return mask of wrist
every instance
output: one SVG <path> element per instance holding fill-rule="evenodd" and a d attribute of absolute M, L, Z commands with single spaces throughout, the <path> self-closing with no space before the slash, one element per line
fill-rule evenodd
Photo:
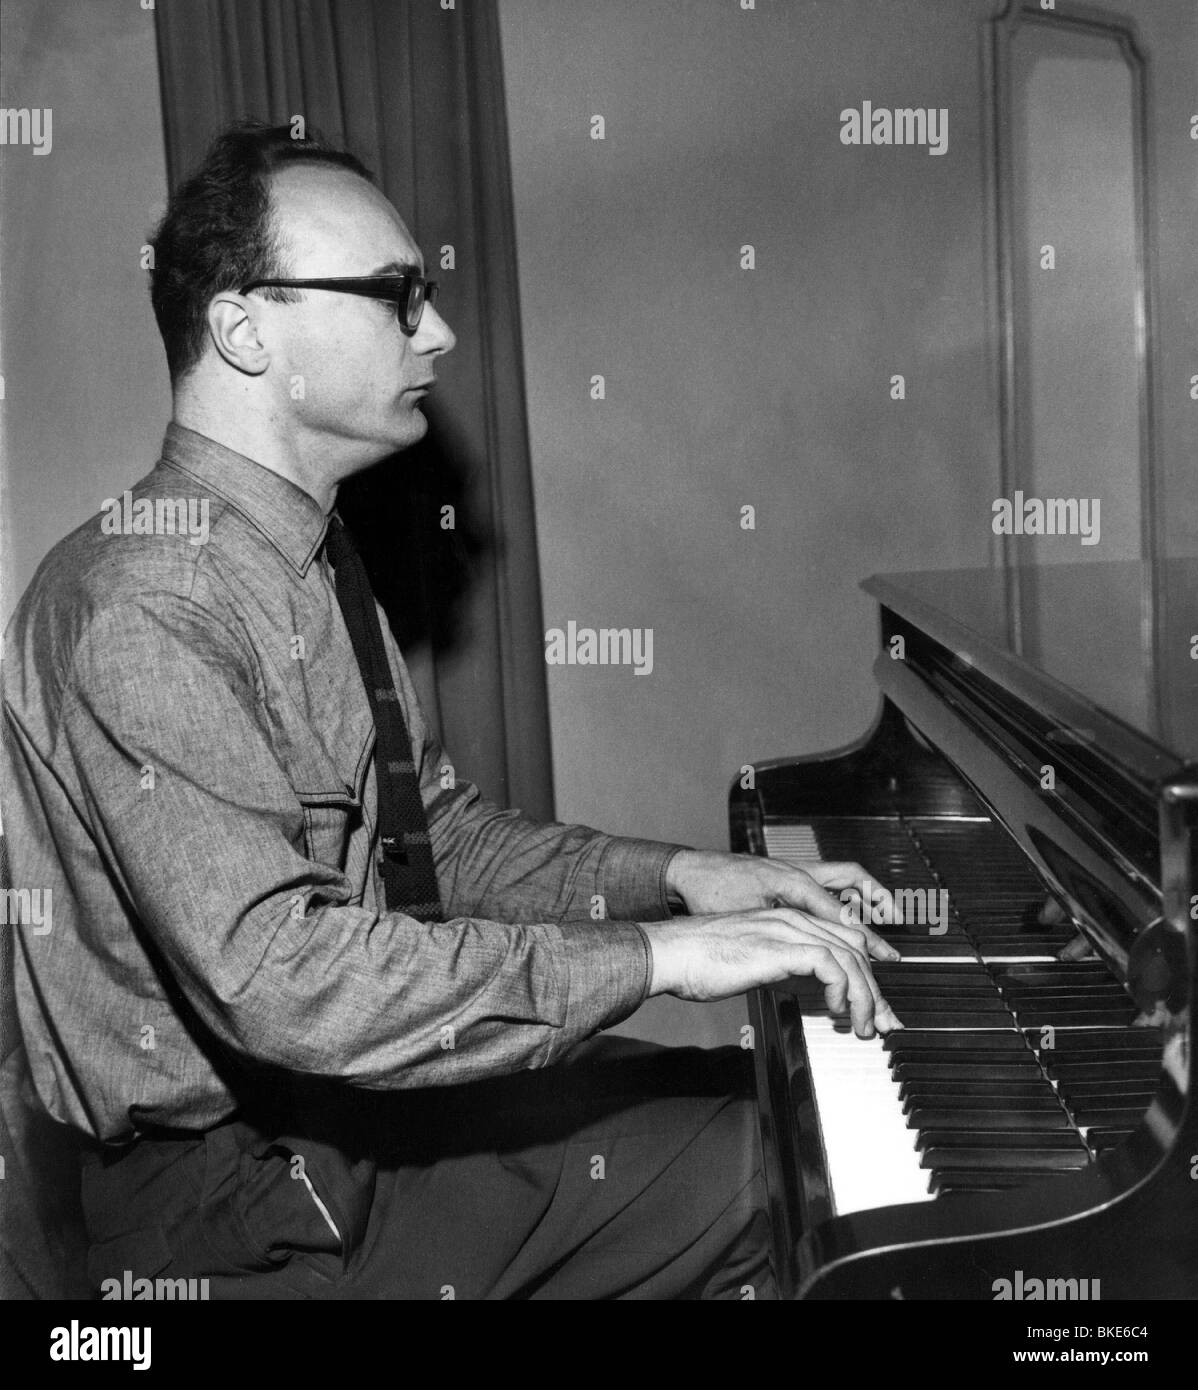
<path fill-rule="evenodd" d="M 667 861 L 664 883 L 667 894 L 685 901 L 686 896 L 684 887 L 690 863 L 697 857 L 697 851 L 681 848 Z"/>
<path fill-rule="evenodd" d="M 669 992 L 668 967 L 669 950 L 667 944 L 667 939 L 670 929 L 670 923 L 638 923 L 648 944 L 649 962 L 647 998 Z"/>

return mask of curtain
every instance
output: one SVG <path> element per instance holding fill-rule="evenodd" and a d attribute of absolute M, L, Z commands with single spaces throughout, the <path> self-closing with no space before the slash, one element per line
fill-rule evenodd
<path fill-rule="evenodd" d="M 497 801 L 549 819 L 553 812 L 539 581 L 521 351 L 514 234 L 498 24 L 494 0 L 472 0 L 443 9 L 443 0 L 158 0 L 156 11 L 168 178 L 173 187 L 199 161 L 211 137 L 235 118 L 254 117 L 285 125 L 298 116 L 329 140 L 352 150 L 373 172 L 424 252 L 459 345 L 439 367 L 438 399 L 425 405 L 431 427 L 424 442 L 344 486 L 339 506 L 358 539 L 380 600 L 402 645 L 427 714 L 457 762 L 456 770 Z M 456 510 L 453 530 L 440 526 L 445 505 Z M 454 267 L 443 268 L 444 247 L 453 247 Z"/>

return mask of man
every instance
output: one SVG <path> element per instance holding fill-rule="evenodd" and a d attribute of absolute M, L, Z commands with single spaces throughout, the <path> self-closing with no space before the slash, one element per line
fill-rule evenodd
<path fill-rule="evenodd" d="M 742 1053 L 627 1049 L 585 1043 L 657 993 L 710 1001 L 792 975 L 814 974 L 864 1037 L 897 1024 L 874 984 L 867 957 L 896 955 L 879 937 L 842 925 L 836 893 L 867 878 L 856 864 L 798 868 L 534 822 L 486 803 L 471 784 L 440 785 L 445 760 L 335 512 L 338 484 L 423 437 L 422 401 L 455 337 L 432 303 L 419 251 L 400 218 L 353 157 L 280 130 L 245 125 L 226 133 L 172 200 L 156 237 L 152 297 L 171 372 L 175 410 L 158 466 L 134 488 L 128 516 L 92 520 L 54 548 L 16 611 L 5 643 L 3 809 L 14 884 L 52 889 L 52 929 L 18 933 L 15 978 L 20 1024 L 40 1105 L 87 1140 L 81 1191 L 94 1289 L 130 1278 L 208 1278 L 211 1297 L 741 1297 L 771 1294 Z M 588 919 L 594 894 L 606 901 L 606 920 Z"/>

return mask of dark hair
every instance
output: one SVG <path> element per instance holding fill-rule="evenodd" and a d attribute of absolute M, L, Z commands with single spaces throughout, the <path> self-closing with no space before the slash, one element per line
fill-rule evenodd
<path fill-rule="evenodd" d="M 164 216 L 152 238 L 151 301 L 163 340 L 172 384 L 189 371 L 201 358 L 207 335 L 206 312 L 213 295 L 257 279 L 286 277 L 280 244 L 272 222 L 269 179 L 279 169 L 297 163 L 321 163 L 341 167 L 373 183 L 373 175 L 351 154 L 328 145 L 316 131 L 305 138 L 293 138 L 291 126 L 271 126 L 259 121 L 241 121 L 214 139 L 201 165 L 172 193 Z M 268 288 L 261 293 L 282 301 L 294 298 L 294 291 Z"/>

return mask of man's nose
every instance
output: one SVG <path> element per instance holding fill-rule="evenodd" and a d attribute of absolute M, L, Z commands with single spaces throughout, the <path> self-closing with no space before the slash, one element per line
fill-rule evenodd
<path fill-rule="evenodd" d="M 456 336 L 434 306 L 425 304 L 413 342 L 413 346 L 417 352 L 442 354 L 451 351 L 456 343 Z"/>

